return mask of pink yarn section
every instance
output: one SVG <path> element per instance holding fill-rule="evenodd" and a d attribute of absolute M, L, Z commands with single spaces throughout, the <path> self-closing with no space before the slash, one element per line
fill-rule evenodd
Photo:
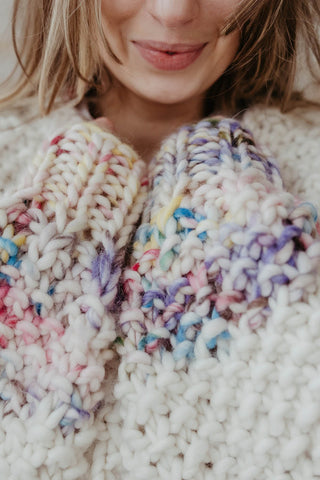
<path fill-rule="evenodd" d="M 45 152 L 35 159 L 34 171 L 26 181 L 25 186 L 14 195 L 0 200 L 0 387 L 0 396 L 4 403 L 4 415 L 14 412 L 21 418 L 34 416 L 45 398 L 48 410 L 46 417 L 52 429 L 60 425 L 65 435 L 92 417 L 103 401 L 102 383 L 105 377 L 105 364 L 113 357 L 112 348 L 116 335 L 113 305 L 117 290 L 124 250 L 141 212 L 144 198 L 141 186 L 143 164 L 134 151 L 111 134 L 102 131 L 93 124 L 88 123 L 75 126 L 53 139 Z"/>

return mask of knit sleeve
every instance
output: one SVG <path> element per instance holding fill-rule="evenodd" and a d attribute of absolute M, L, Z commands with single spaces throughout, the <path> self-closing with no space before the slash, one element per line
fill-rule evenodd
<path fill-rule="evenodd" d="M 316 211 L 308 202 L 300 203 L 284 188 L 278 167 L 255 143 L 251 134 L 234 120 L 212 118 L 182 128 L 166 140 L 151 170 L 151 186 L 141 225 L 136 234 L 129 268 L 125 270 L 122 281 L 126 295 L 120 319 L 123 343 L 119 348 L 121 359 L 115 391 L 116 403 L 112 413 L 112 436 L 105 447 L 106 469 L 111 478 L 138 480 L 142 478 L 200 480 L 217 478 L 223 480 L 243 479 L 318 478 L 320 471 L 318 442 L 320 431 L 319 416 L 320 286 L 320 243 L 317 237 Z"/>
<path fill-rule="evenodd" d="M 140 215 L 144 198 L 142 183 L 143 163 L 132 149 L 110 133 L 104 132 L 91 122 L 79 124 L 63 131 L 49 141 L 45 149 L 36 157 L 31 177 L 25 181 L 25 187 L 0 199 L 0 358 L 1 438 L 9 452 L 12 445 L 12 424 L 20 425 L 21 433 L 13 457 L 4 461 L 16 466 L 23 449 L 28 445 L 31 452 L 26 471 L 31 474 L 25 478 L 37 478 L 36 466 L 46 469 L 52 460 L 48 452 L 59 445 L 61 438 L 92 427 L 94 414 L 103 400 L 102 382 L 105 376 L 105 365 L 112 357 L 112 347 L 116 337 L 114 301 L 126 246 Z M 86 447 L 80 447 L 71 454 L 63 467 L 76 468 Z M 36 452 L 40 449 L 43 455 L 41 462 Z M 94 439 L 92 430 L 88 438 Z M 63 468 L 58 460 L 57 468 Z"/>
<path fill-rule="evenodd" d="M 132 258 L 133 266 L 125 272 L 124 283 L 128 296 L 124 304 L 121 322 L 124 332 L 141 353 L 164 348 L 171 350 L 176 360 L 217 353 L 218 344 L 225 345 L 228 335 L 228 324 L 242 322 L 255 329 L 264 324 L 270 313 L 270 302 L 277 297 L 282 286 L 287 286 L 290 302 L 301 300 L 306 292 L 311 292 L 315 285 L 314 281 L 320 258 L 320 243 L 315 240 L 317 212 L 312 203 L 299 201 L 285 190 L 279 170 L 272 158 L 266 156 L 255 143 L 250 132 L 242 128 L 237 121 L 225 119 L 210 119 L 193 126 L 184 127 L 164 144 L 153 169 L 154 175 L 148 201 L 149 208 L 144 209 L 143 221 L 137 232 Z"/>

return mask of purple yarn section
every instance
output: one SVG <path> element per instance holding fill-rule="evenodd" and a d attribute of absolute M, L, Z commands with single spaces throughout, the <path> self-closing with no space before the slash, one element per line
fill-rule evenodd
<path fill-rule="evenodd" d="M 114 291 L 117 286 L 119 279 L 121 268 L 116 258 L 114 247 L 110 241 L 107 249 L 102 252 L 93 260 L 92 265 L 92 278 L 97 281 L 100 291 L 100 296 L 104 296 L 113 291 Z"/>
<path fill-rule="evenodd" d="M 270 299 L 276 299 L 280 288 L 287 288 L 291 302 L 302 299 L 305 291 L 311 291 L 319 264 L 320 250 L 315 224 L 317 217 L 314 207 L 306 203 L 301 204 L 284 190 L 278 167 L 256 146 L 251 134 L 233 119 L 218 119 L 212 118 L 184 128 L 166 140 L 160 153 L 150 170 L 152 186 L 142 224 L 138 229 L 135 237 L 132 264 L 124 273 L 123 282 L 127 295 L 120 320 L 124 334 L 134 337 L 137 349 L 150 353 L 164 349 L 172 351 L 176 361 L 182 358 L 193 359 L 203 348 L 217 356 L 220 347 L 227 351 L 230 340 L 228 329 L 229 322 L 245 321 L 253 330 L 264 324 L 271 314 Z M 139 318 L 133 313 L 139 311 Z"/>
<path fill-rule="evenodd" d="M 104 400 L 103 382 L 107 373 L 105 367 L 112 354 L 117 333 L 114 305 L 125 254 L 125 248 L 134 230 L 143 206 L 145 184 L 142 180 L 143 164 L 134 151 L 115 137 L 89 122 L 73 126 L 54 137 L 43 151 L 43 158 L 38 157 L 32 175 L 26 175 L 26 187 L 0 198 L 1 227 L 0 232 L 0 393 L 2 416 L 14 422 L 15 414 L 24 421 L 34 420 L 34 425 L 42 424 L 58 439 L 93 423 L 95 413 Z"/>

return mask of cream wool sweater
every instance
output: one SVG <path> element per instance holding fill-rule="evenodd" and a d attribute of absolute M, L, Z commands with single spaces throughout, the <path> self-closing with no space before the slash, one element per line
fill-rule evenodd
<path fill-rule="evenodd" d="M 261 480 L 312 480 L 320 477 L 320 290 L 315 276 L 314 290 L 295 302 L 289 302 L 284 288 L 273 301 L 271 314 L 266 323 L 252 331 L 245 324 L 231 325 L 232 344 L 229 354 L 220 358 L 201 356 L 190 362 L 189 366 L 175 364 L 168 353 L 161 359 L 156 355 L 148 362 L 130 358 L 120 340 L 117 357 L 106 359 L 105 376 L 99 389 L 103 393 L 100 407 L 88 423 L 73 431 L 61 434 L 59 425 L 45 411 L 33 424 L 22 415 L 6 414 L 5 399 L 1 400 L 0 449 L 0 478 L 14 480 L 54 479 L 109 480 L 222 480 L 226 479 Z M 320 204 L 320 111 L 300 109 L 284 115 L 272 108 L 255 107 L 245 113 L 241 123 L 253 132 L 255 139 L 276 158 L 286 189 L 304 201 L 312 202 L 317 208 Z M 10 196 L 24 178 L 27 168 L 41 142 L 51 138 L 65 126 L 88 120 L 86 113 L 63 107 L 46 118 L 24 122 L 24 113 L 3 115 L 0 120 L 1 191 Z M 41 422 L 47 427 L 46 434 L 41 429 Z"/>

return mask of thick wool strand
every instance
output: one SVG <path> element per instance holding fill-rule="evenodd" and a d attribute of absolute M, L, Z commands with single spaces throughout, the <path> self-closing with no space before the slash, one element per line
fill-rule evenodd
<path fill-rule="evenodd" d="M 226 119 L 209 119 L 189 127 L 184 127 L 165 142 L 151 169 L 153 175 L 147 207 L 144 211 L 143 222 L 136 234 L 132 258 L 132 268 L 125 272 L 124 286 L 128 299 L 123 304 L 123 312 L 120 322 L 124 333 L 140 350 L 150 353 L 158 349 L 172 350 L 176 360 L 216 354 L 219 343 L 225 351 L 229 340 L 228 323 L 246 322 L 252 328 L 257 328 L 270 316 L 270 300 L 276 299 L 281 286 L 286 285 L 292 302 L 301 300 L 306 293 L 314 291 L 316 274 L 320 256 L 320 242 L 315 240 L 316 230 L 315 226 L 316 214 L 314 207 L 308 203 L 301 203 L 284 190 L 279 172 L 273 161 L 265 156 L 255 144 L 249 132 L 241 128 L 238 122 Z"/>

